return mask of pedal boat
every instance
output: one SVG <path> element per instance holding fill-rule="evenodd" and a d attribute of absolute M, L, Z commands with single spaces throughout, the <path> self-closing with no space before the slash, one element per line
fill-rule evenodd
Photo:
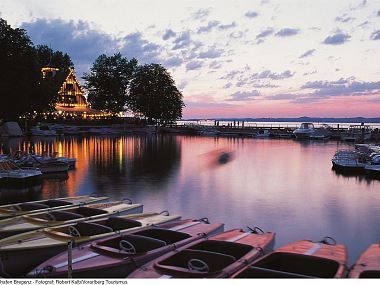
<path fill-rule="evenodd" d="M 225 278 L 230 276 L 235 272 L 242 268 L 248 263 L 262 256 L 273 249 L 275 237 L 274 233 L 267 233 L 255 231 L 251 232 L 246 232 L 240 229 L 233 229 L 209 238 L 204 236 L 201 239 L 169 253 L 138 269 L 128 276 L 128 278 Z"/>
<path fill-rule="evenodd" d="M 373 244 L 363 252 L 359 258 L 354 265 L 349 274 L 349 278 L 380 278 L 380 243 L 376 243 L 378 244 Z"/>
<path fill-rule="evenodd" d="M 180 219 L 180 216 L 174 215 L 167 215 L 155 213 L 147 213 L 143 214 L 136 214 L 119 216 L 115 216 L 94 220 L 36 230 L 16 235 L 0 240 L 0 255 L 3 259 L 0 275 L 4 277 L 21 277 L 46 260 L 66 250 L 70 241 L 74 242 L 75 246 L 99 239 L 105 238 L 117 234 L 122 234 L 153 225 L 158 225 L 175 220 Z"/>
<path fill-rule="evenodd" d="M 0 220 L 13 217 L 27 214 L 31 214 L 45 212 L 52 210 L 59 210 L 71 207 L 77 205 L 83 205 L 96 203 L 104 201 L 109 199 L 109 197 L 103 197 L 81 196 L 72 196 L 74 197 L 58 198 L 27 202 L 19 203 L 4 205 L 0 206 Z"/>
<path fill-rule="evenodd" d="M 341 244 L 336 244 L 336 242 L 327 236 L 322 241 L 314 242 L 306 240 L 298 241 L 282 247 L 253 262 L 232 276 L 232 278 L 341 278 L 345 276 L 347 272 L 347 250 L 345 246 Z"/>
<path fill-rule="evenodd" d="M 80 205 L 64 209 L 65 210 L 57 210 L 34 214 L 19 216 L 7 219 L 0 220 L 0 239 L 2 239 L 17 234 L 23 233 L 29 231 L 55 226 L 73 223 L 83 221 L 97 219 L 115 215 L 141 213 L 143 209 L 143 204 L 129 204 L 122 201 L 110 202 L 94 204 L 84 206 Z"/>
<path fill-rule="evenodd" d="M 137 268 L 154 259 L 170 251 L 175 251 L 179 248 L 187 244 L 223 231 L 224 224 L 216 223 L 209 224 L 202 220 L 193 220 L 187 219 L 164 224 L 158 227 L 154 226 L 126 234 L 121 234 L 78 247 L 72 250 L 71 266 L 68 266 L 68 252 L 64 252 L 48 260 L 40 265 L 30 273 L 27 277 L 37 277 L 60 278 L 66 277 L 69 275 L 75 278 L 124 278 Z M 68 268 L 72 269 L 69 274 Z"/>

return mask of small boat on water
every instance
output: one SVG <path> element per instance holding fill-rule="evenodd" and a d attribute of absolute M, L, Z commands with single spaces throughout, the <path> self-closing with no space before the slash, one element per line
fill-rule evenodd
<path fill-rule="evenodd" d="M 314 135 L 316 131 L 315 132 L 314 124 L 312 123 L 302 123 L 300 126 L 300 127 L 293 131 L 294 136 L 295 134 L 296 139 L 309 139 L 311 135 Z"/>
<path fill-rule="evenodd" d="M 136 214 L 112 217 L 66 225 L 28 232 L 16 235 L 0 240 L 0 255 L 8 257 L 3 260 L 0 275 L 4 277 L 18 277 L 23 276 L 29 272 L 34 268 L 46 260 L 58 254 L 63 251 L 67 250 L 68 242 L 73 241 L 76 246 L 99 239 L 122 234 L 153 225 L 158 225 L 179 219 L 181 216 L 169 215 L 166 211 L 161 214 L 155 213 Z"/>
<path fill-rule="evenodd" d="M 43 159 L 35 156 L 31 156 L 31 158 L 29 161 L 33 166 L 34 167 L 40 169 L 42 173 L 51 173 L 62 172 L 66 172 L 68 171 L 70 166 L 69 167 L 69 162 L 56 159 Z"/>
<path fill-rule="evenodd" d="M 378 244 L 373 244 L 363 252 L 350 271 L 349 276 L 351 278 L 380 278 L 380 243 L 376 243 Z"/>
<path fill-rule="evenodd" d="M 29 231 L 55 226 L 90 220 L 108 217 L 109 216 L 127 214 L 141 213 L 143 209 L 143 204 L 130 204 L 120 201 L 116 202 L 108 202 L 83 206 L 81 205 L 68 208 L 61 210 L 57 210 L 33 214 L 29 214 L 6 219 L 0 220 L 0 239 Z"/>
<path fill-rule="evenodd" d="M 44 212 L 52 210 L 60 210 L 71 207 L 77 205 L 84 205 L 96 203 L 110 199 L 107 197 L 94 197 L 86 195 L 82 196 L 75 196 L 71 197 L 50 199 L 27 202 L 18 203 L 5 205 L 0 206 L 0 219 L 2 219 L 14 217 L 27 214 L 32 214 Z"/>
<path fill-rule="evenodd" d="M 344 245 L 338 244 L 330 238 L 326 237 L 322 241 L 314 242 L 306 240 L 298 241 L 282 247 L 268 254 L 245 266 L 246 267 L 233 275 L 232 278 L 341 278 L 345 276 L 347 267 L 347 250 Z"/>
<path fill-rule="evenodd" d="M 333 169 L 337 171 L 344 172 L 364 172 L 365 167 L 368 163 L 368 157 L 366 154 L 353 150 L 341 150 L 337 151 L 332 159 Z"/>
<path fill-rule="evenodd" d="M 246 232 L 240 229 L 233 229 L 214 236 L 210 238 L 204 237 L 200 240 L 196 241 L 181 248 L 176 251 L 171 252 L 155 260 L 130 274 L 127 278 L 226 278 L 242 268 L 248 263 L 267 253 L 273 249 L 275 233 L 265 233 L 261 231 Z"/>
<path fill-rule="evenodd" d="M 176 252 L 178 248 L 195 241 L 214 235 L 223 231 L 224 225 L 219 223 L 209 224 L 204 219 L 198 220 L 192 220 L 188 219 L 163 224 L 158 227 L 151 227 L 139 230 L 126 234 L 122 234 L 87 244 L 72 250 L 72 269 L 71 276 L 78 278 L 124 278 L 134 270 L 152 260 L 164 254 L 172 251 Z M 68 253 L 64 252 L 46 261 L 30 272 L 27 277 L 37 277 L 60 278 L 68 276 Z"/>
<path fill-rule="evenodd" d="M 253 134 L 253 137 L 256 138 L 268 138 L 272 135 L 271 134 L 269 130 L 261 130 L 257 131 L 257 133 Z"/>
<path fill-rule="evenodd" d="M 24 185 L 27 183 L 41 182 L 42 173 L 39 169 L 29 168 L 21 168 L 16 165 L 13 161 L 7 160 L 0 160 L 0 184 L 13 185 Z"/>

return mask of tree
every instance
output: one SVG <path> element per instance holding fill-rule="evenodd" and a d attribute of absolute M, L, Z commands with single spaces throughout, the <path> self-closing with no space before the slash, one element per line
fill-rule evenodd
<path fill-rule="evenodd" d="M 183 97 L 181 93 L 177 88 L 174 81 L 168 71 L 162 66 L 158 64 L 147 64 L 137 68 L 135 75 L 130 85 L 127 103 L 128 107 L 134 112 L 142 115 L 152 122 L 162 125 L 169 124 L 174 122 L 182 117 L 182 108 L 185 106 L 183 102 Z"/>
<path fill-rule="evenodd" d="M 50 65 L 50 66 L 64 70 L 74 65 L 70 57 L 67 53 L 63 54 L 63 52 L 59 51 L 54 51 L 46 45 L 39 45 L 35 48 L 37 54 L 38 60 L 41 66 L 44 67 Z"/>
<path fill-rule="evenodd" d="M 50 106 L 54 96 L 53 92 L 48 83 L 43 82 L 37 56 L 32 42 L 24 30 L 19 28 L 13 29 L 5 20 L 0 18 L 0 88 L 1 92 L 0 117 L 6 120 L 16 120 L 19 116 L 29 112 L 35 111 L 40 112 Z"/>
<path fill-rule="evenodd" d="M 88 100 L 91 104 L 93 108 L 110 112 L 114 114 L 125 111 L 126 99 L 126 92 L 137 66 L 137 60 L 133 58 L 130 60 L 118 53 L 111 56 L 107 56 L 104 54 L 100 55 L 95 61 L 89 72 L 84 74 L 83 78 L 85 81 L 84 87 L 88 90 Z"/>

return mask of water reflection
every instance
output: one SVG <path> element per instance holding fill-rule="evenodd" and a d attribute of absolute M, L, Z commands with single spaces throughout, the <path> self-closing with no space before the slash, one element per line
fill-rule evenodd
<path fill-rule="evenodd" d="M 145 211 L 160 211 L 166 209 L 187 218 L 207 217 L 212 221 L 226 223 L 226 229 L 236 227 L 257 226 L 277 233 L 277 246 L 301 239 L 319 240 L 324 236 L 328 235 L 348 245 L 351 263 L 370 243 L 378 242 L 380 235 L 380 181 L 371 179 L 365 176 L 346 176 L 331 170 L 331 158 L 336 151 L 349 145 L 333 141 L 299 141 L 275 139 L 261 140 L 246 138 L 227 138 L 159 135 L 155 136 L 89 137 L 69 137 L 63 138 L 1 141 L 2 152 L 19 149 L 26 150 L 32 143 L 38 153 L 57 151 L 62 155 L 78 158 L 76 169 L 68 172 L 68 177 L 54 177 L 44 180 L 41 190 L 27 197 L 42 198 L 96 193 L 116 199 L 128 197 L 135 201 L 143 203 Z M 217 163 L 219 154 L 224 151 L 233 153 L 232 159 L 223 164 Z"/>

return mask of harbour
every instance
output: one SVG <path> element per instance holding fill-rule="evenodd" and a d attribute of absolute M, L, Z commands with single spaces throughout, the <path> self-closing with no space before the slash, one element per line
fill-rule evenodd
<path fill-rule="evenodd" d="M 208 217 L 211 222 L 223 222 L 226 229 L 256 226 L 276 233 L 276 247 L 301 239 L 317 240 L 327 235 L 347 246 L 349 264 L 353 263 L 367 246 L 378 240 L 380 213 L 377 206 L 380 200 L 380 180 L 362 175 L 339 173 L 332 169 L 331 159 L 337 150 L 353 148 L 353 144 L 333 140 L 327 141 L 242 138 L 236 137 L 209 137 L 165 134 L 147 135 L 97 136 L 77 136 L 46 138 L 19 138 L 2 141 L 2 152 L 18 149 L 27 149 L 32 143 L 37 154 L 56 150 L 62 155 L 77 158 L 76 169 L 68 171 L 67 176 L 45 177 L 37 190 L 13 189 L 10 196 L 8 188 L 0 190 L 2 204 L 7 203 L 96 193 L 100 196 L 109 196 L 113 200 L 121 200 L 126 197 L 144 204 L 144 209 L 157 212 L 167 210 L 184 218 L 195 218 Z M 230 152 L 231 156 L 227 163 L 220 163 L 218 159 L 221 152 Z M 361 231 L 366 235 L 357 235 Z"/>

